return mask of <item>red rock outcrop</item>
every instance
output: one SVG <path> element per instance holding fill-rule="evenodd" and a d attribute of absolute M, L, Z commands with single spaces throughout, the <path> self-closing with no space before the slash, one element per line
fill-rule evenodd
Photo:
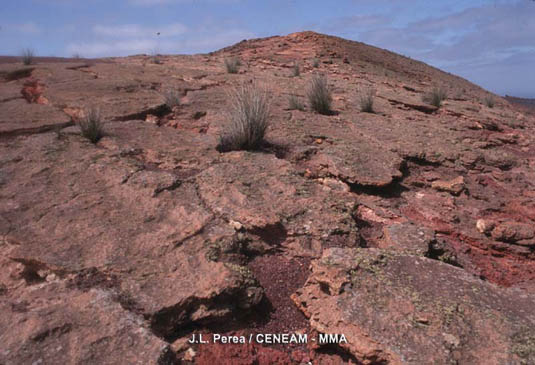
<path fill-rule="evenodd" d="M 45 85 L 37 79 L 30 79 L 24 83 L 24 87 L 21 91 L 22 96 L 30 103 L 35 103 L 44 105 L 48 104 L 48 100 L 42 95 L 45 89 Z"/>

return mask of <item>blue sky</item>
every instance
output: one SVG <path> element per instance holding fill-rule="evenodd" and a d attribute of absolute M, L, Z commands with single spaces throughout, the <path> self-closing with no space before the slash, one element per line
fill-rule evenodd
<path fill-rule="evenodd" d="M 46 0 L 2 0 L 0 16 L 0 55 L 20 54 L 22 48 L 31 48 L 39 55 L 69 56 L 76 54 L 86 57 L 115 56 L 144 53 L 195 53 L 213 51 L 244 39 L 286 34 L 304 30 L 312 30 L 364 42 L 418 59 L 449 72 L 462 76 L 496 93 L 535 98 L 535 0 L 447 0 L 443 1 L 419 0 L 337 0 L 333 1 L 301 0 Z"/>

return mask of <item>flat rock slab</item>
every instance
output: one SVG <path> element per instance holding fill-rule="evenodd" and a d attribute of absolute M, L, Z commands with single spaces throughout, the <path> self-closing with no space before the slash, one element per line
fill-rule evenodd
<path fill-rule="evenodd" d="M 271 245 L 290 244 L 294 248 L 296 253 L 312 255 L 321 255 L 322 247 L 332 245 L 355 246 L 359 243 L 358 229 L 353 216 L 357 200 L 350 194 L 325 185 L 320 185 L 295 173 L 291 163 L 268 154 L 240 152 L 226 154 L 220 163 L 206 170 L 196 177 L 200 196 L 208 207 L 229 222 L 237 222 L 247 230 L 258 235 Z"/>
<path fill-rule="evenodd" d="M 147 113 L 154 113 L 159 111 L 164 103 L 164 99 L 162 95 L 156 91 L 151 89 L 150 84 L 144 86 L 140 86 L 139 82 L 129 81 L 122 79 L 83 79 L 70 80 L 66 83 L 52 83 L 52 80 L 45 79 L 44 82 L 47 88 L 44 95 L 53 105 L 84 109 L 93 107 L 100 108 L 102 117 L 105 121 L 118 120 L 144 120 Z"/>
<path fill-rule="evenodd" d="M 311 166 L 319 175 L 334 176 L 349 184 L 354 184 L 371 187 L 383 187 L 393 182 L 393 180 L 402 176 L 401 169 L 403 161 L 398 155 L 385 150 L 383 147 L 373 144 L 363 138 L 354 137 L 354 140 L 335 142 L 331 145 L 327 145 L 316 154 L 307 165 Z"/>
<path fill-rule="evenodd" d="M 17 80 L 31 76 L 33 71 L 34 71 L 35 67 L 31 67 L 14 64 L 2 64 L 0 67 L 0 77 L 3 81 L 8 82 Z"/>
<path fill-rule="evenodd" d="M 71 108 L 84 109 L 94 107 L 98 107 L 104 120 L 116 120 L 145 119 L 146 114 L 152 112 L 161 112 L 165 101 L 163 94 L 166 89 L 182 90 L 193 89 L 202 81 L 194 80 L 187 82 L 182 78 L 178 77 L 169 69 L 154 68 L 154 69 L 133 65 L 126 67 L 112 63 L 80 63 L 76 64 L 60 63 L 38 64 L 31 68 L 23 68 L 12 65 L 4 65 L 0 71 L 0 77 L 13 79 L 9 84 L 9 88 L 5 90 L 0 89 L 0 101 L 14 97 L 13 93 L 16 87 L 19 93 L 28 77 L 38 80 L 43 90 L 43 95 L 56 109 Z M 50 121 L 57 118 L 49 114 L 43 113 L 41 120 Z M 162 78 L 166 79 L 166 86 L 162 88 Z M 11 112 L 2 114 L 12 116 L 18 114 Z M 3 104 L 2 108 L 10 106 Z M 19 114 L 24 112 L 22 107 Z"/>
<path fill-rule="evenodd" d="M 428 254 L 431 246 L 435 239 L 435 232 L 427 227 L 422 227 L 408 222 L 386 225 L 383 229 L 385 238 L 385 244 L 383 248 L 388 248 L 401 251 L 415 255 L 424 256 Z"/>
<path fill-rule="evenodd" d="M 6 243 L 1 254 L 9 259 L 21 263 L 37 280 L 55 272 L 60 276 L 80 274 L 94 267 L 103 275 L 113 277 L 115 290 L 131 299 L 133 307 L 150 319 L 151 328 L 162 337 L 171 336 L 178 326 L 202 320 L 223 318 L 238 308 L 246 308 L 257 303 L 261 298 L 261 290 L 240 266 L 229 266 L 208 260 L 208 243 L 233 234 L 234 230 L 225 222 L 218 221 L 211 212 L 203 207 L 192 184 L 184 182 L 176 175 L 166 170 L 147 170 L 135 158 L 93 145 L 79 136 L 67 136 L 59 138 L 53 133 L 25 136 L 0 144 L 0 161 L 2 181 L 0 188 L 3 203 L 0 207 L 0 235 Z M 24 194 L 17 193 L 20 181 L 24 181 Z M 202 305 L 213 300 L 217 304 Z"/>
<path fill-rule="evenodd" d="M 113 293 L 101 289 L 81 290 L 69 288 L 64 281 L 52 281 L 34 285 L 31 290 L 20 290 L 14 295 L 0 300 L 0 339 L 1 343 L 0 362 L 4 364 L 92 363 L 107 364 L 127 363 L 132 364 L 156 364 L 164 362 L 169 353 L 169 345 L 150 331 L 143 317 L 126 310 L 115 299 Z"/>
<path fill-rule="evenodd" d="M 310 319 L 311 326 L 319 332 L 344 334 L 349 341 L 339 345 L 362 363 L 417 364 L 430 363 L 525 364 L 534 362 L 535 316 L 533 312 L 535 297 L 526 294 L 520 295 L 517 290 L 501 288 L 477 278 L 460 269 L 431 259 L 375 249 L 346 249 L 335 248 L 325 251 L 322 259 L 312 263 L 312 274 L 303 288 L 294 295 L 294 301 Z"/>
<path fill-rule="evenodd" d="M 23 97 L 21 93 L 21 88 L 14 82 L 8 82 L 6 83 L 0 83 L 0 103 L 16 99 L 22 99 Z"/>
<path fill-rule="evenodd" d="M 14 135 L 28 133 L 35 133 L 67 126 L 73 123 L 68 115 L 52 106 L 30 103 L 21 98 L 1 103 L 2 112 L 0 115 L 0 136 L 5 135 Z"/>

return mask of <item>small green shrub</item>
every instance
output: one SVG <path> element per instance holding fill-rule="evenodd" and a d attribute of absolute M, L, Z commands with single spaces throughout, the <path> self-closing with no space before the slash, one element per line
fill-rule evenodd
<path fill-rule="evenodd" d="M 363 91 L 362 90 L 359 100 L 360 111 L 362 112 L 371 113 L 375 113 L 374 108 L 374 97 L 375 91 L 371 89 L 368 89 Z"/>
<path fill-rule="evenodd" d="M 332 97 L 330 88 L 328 87 L 328 83 L 326 77 L 320 75 L 316 75 L 312 78 L 310 86 L 307 92 L 308 99 L 310 104 L 310 107 L 319 114 L 328 115 L 332 114 L 331 106 L 332 102 Z"/>
<path fill-rule="evenodd" d="M 269 124 L 270 112 L 270 101 L 267 90 L 262 89 L 253 83 L 249 85 L 244 85 L 232 91 L 229 95 L 231 103 L 230 111 L 228 113 L 228 124 L 225 131 L 220 135 L 219 140 L 218 150 L 222 152 L 237 150 L 254 150 L 261 147 L 265 133 Z"/>
<path fill-rule="evenodd" d="M 303 111 L 305 110 L 305 106 L 304 105 L 299 99 L 296 95 L 292 94 L 293 95 L 290 95 L 288 100 L 289 104 L 289 109 L 292 110 L 298 110 Z"/>
<path fill-rule="evenodd" d="M 34 63 L 35 54 L 33 50 L 28 48 L 23 50 L 21 55 L 22 57 L 22 61 L 24 65 L 30 65 Z"/>
<path fill-rule="evenodd" d="M 227 73 L 231 74 L 235 74 L 238 73 L 240 64 L 242 63 L 236 58 L 232 57 L 230 58 L 226 58 L 224 61 L 224 63 Z"/>
<path fill-rule="evenodd" d="M 432 91 L 424 95 L 423 100 L 423 101 L 428 103 L 438 108 L 441 106 L 443 101 L 447 98 L 447 94 L 444 88 L 440 87 L 434 87 Z"/>
<path fill-rule="evenodd" d="M 92 108 L 85 111 L 85 116 L 79 123 L 82 135 L 86 138 L 92 143 L 96 144 L 104 135 L 103 123 L 101 119 L 101 114 L 99 108 Z"/>
<path fill-rule="evenodd" d="M 320 60 L 318 58 L 314 58 L 312 62 L 312 64 L 314 68 L 318 68 L 320 64 Z"/>
<path fill-rule="evenodd" d="M 484 102 L 487 107 L 492 108 L 495 106 L 495 101 L 494 97 L 489 95 L 485 97 Z"/>
<path fill-rule="evenodd" d="M 164 95 L 166 105 L 171 109 L 173 109 L 173 107 L 179 106 L 181 101 L 179 92 L 175 90 L 168 90 L 164 92 L 163 97 Z"/>

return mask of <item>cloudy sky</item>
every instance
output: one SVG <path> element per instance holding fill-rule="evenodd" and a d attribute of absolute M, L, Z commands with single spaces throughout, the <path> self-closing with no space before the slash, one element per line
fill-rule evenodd
<path fill-rule="evenodd" d="M 39 55 L 69 56 L 79 54 L 85 57 L 116 56 L 143 53 L 195 53 L 212 51 L 244 39 L 285 34 L 297 31 L 311 30 L 357 40 L 406 55 L 464 77 L 496 93 L 535 98 L 535 0 L 337 0 L 333 1 L 305 0 L 13 0 L 2 0 L 0 15 L 0 55 L 20 54 L 22 48 L 31 48 Z"/>

